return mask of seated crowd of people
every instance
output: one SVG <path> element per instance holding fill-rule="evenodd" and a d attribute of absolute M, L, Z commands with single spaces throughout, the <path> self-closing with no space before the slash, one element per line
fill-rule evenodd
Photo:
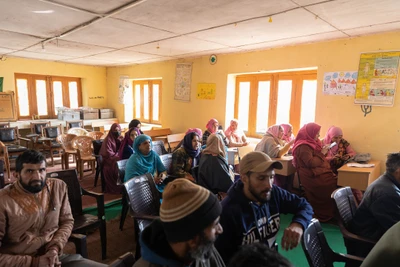
<path fill-rule="evenodd" d="M 340 128 L 331 126 L 321 141 L 320 136 L 321 126 L 315 123 L 306 123 L 294 137 L 292 125 L 288 124 L 270 126 L 254 150 L 243 156 L 237 166 L 229 166 L 227 158 L 228 147 L 240 147 L 249 145 L 249 140 L 240 128 L 236 119 L 232 120 L 226 131 L 221 130 L 217 119 L 210 119 L 204 132 L 197 128 L 188 129 L 183 139 L 172 154 L 172 163 L 170 169 L 166 169 L 157 153 L 152 150 L 152 139 L 141 131 L 141 121 L 133 120 L 129 125 L 129 130 L 122 136 L 120 126 L 115 122 L 103 142 L 100 153 L 103 158 L 103 171 L 106 193 L 121 194 L 122 186 L 117 183 L 118 172 L 116 161 L 127 158 L 124 182 L 138 175 L 151 173 L 162 200 L 159 218 L 143 230 L 140 239 L 142 257 L 135 263 L 135 267 L 150 266 L 292 266 L 289 261 L 277 253 L 278 241 L 282 249 L 289 250 L 298 246 L 303 233 L 313 217 L 322 222 L 332 222 L 334 218 L 334 204 L 331 198 L 332 192 L 338 188 L 337 181 L 338 169 L 356 155 Z M 17 157 L 15 183 L 1 190 L 0 219 L 0 266 L 54 266 L 67 263 L 71 266 L 105 266 L 75 255 L 66 255 L 61 253 L 71 232 L 73 221 L 64 182 L 46 177 L 46 160 L 38 151 L 30 150 Z M 361 191 L 352 189 L 359 206 L 350 227 L 354 233 L 377 241 L 394 225 L 400 220 L 400 153 L 388 154 L 385 174 L 367 188 L 364 197 Z M 277 158 L 291 154 L 306 197 L 299 196 L 291 192 L 292 177 L 277 175 L 274 170 L 284 168 Z M 283 231 L 283 239 L 277 240 L 281 214 L 294 214 L 290 223 Z M 387 247 L 386 242 L 373 250 L 362 266 L 375 266 L 367 262 L 376 262 L 380 255 L 376 250 Z M 357 246 L 355 256 L 366 257 L 374 246 Z M 20 216 L 25 217 L 24 222 L 18 221 Z M 44 219 L 38 219 L 44 211 Z"/>

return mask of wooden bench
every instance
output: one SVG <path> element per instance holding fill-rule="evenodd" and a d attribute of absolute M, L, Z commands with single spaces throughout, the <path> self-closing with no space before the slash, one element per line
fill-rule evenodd
<path fill-rule="evenodd" d="M 171 128 L 152 128 L 152 129 L 147 131 L 143 131 L 143 133 L 149 136 L 154 140 L 157 138 L 155 137 L 164 137 L 165 135 L 165 138 L 170 134 L 172 133 L 170 129 Z"/>

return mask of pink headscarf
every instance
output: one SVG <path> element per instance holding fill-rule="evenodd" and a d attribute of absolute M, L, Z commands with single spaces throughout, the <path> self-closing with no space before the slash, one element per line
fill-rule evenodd
<path fill-rule="evenodd" d="M 293 151 L 294 159 L 293 163 L 297 162 L 296 161 L 295 151 L 300 145 L 304 145 L 305 144 L 311 147 L 315 150 L 321 151 L 322 147 L 321 142 L 318 140 L 314 139 L 317 134 L 320 130 L 321 126 L 315 123 L 308 123 L 303 126 L 299 131 L 295 139 L 294 145 L 292 151 Z"/>
<path fill-rule="evenodd" d="M 189 128 L 185 134 L 185 135 L 189 133 L 194 132 L 198 134 L 200 139 L 202 138 L 202 130 L 198 128 Z"/>
<path fill-rule="evenodd" d="M 343 135 L 341 128 L 333 126 L 331 126 L 328 130 L 323 140 L 324 145 L 333 143 L 332 142 L 332 138 L 342 135 Z"/>
<path fill-rule="evenodd" d="M 278 141 L 280 140 L 279 135 L 279 131 L 281 127 L 280 125 L 272 125 L 274 126 L 270 126 L 267 130 L 266 134 L 268 134 L 272 136 L 273 136 L 273 137 L 277 143 L 281 143 Z"/>
<path fill-rule="evenodd" d="M 288 143 L 295 138 L 293 134 L 292 132 L 291 136 L 287 136 L 287 135 L 289 131 L 289 130 L 293 129 L 292 125 L 290 124 L 281 124 L 281 125 L 283 129 L 284 133 L 282 137 L 282 140 L 286 141 Z"/>
<path fill-rule="evenodd" d="M 243 134 L 241 132 L 237 127 L 238 125 L 238 120 L 236 119 L 232 119 L 230 122 L 230 126 L 226 129 L 225 134 L 228 138 L 232 136 L 236 143 L 237 142 L 241 142 L 242 138 L 241 140 Z M 234 126 L 232 125 L 236 124 L 236 129 L 233 129 Z"/>
<path fill-rule="evenodd" d="M 213 130 L 213 126 L 215 123 L 219 123 L 217 122 L 219 121 L 214 118 L 213 118 L 209 120 L 206 126 L 206 129 L 211 133 L 215 133 L 216 131 L 217 130 Z"/>

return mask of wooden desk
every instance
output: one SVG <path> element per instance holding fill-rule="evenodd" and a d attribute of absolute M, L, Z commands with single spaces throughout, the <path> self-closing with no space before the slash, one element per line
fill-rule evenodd
<path fill-rule="evenodd" d="M 234 166 L 237 164 L 239 164 L 239 160 L 238 159 L 236 160 L 238 153 L 238 149 L 235 147 L 231 148 L 228 148 L 227 152 L 228 160 L 228 164 Z"/>
<path fill-rule="evenodd" d="M 376 165 L 370 168 L 348 167 L 347 164 L 338 169 L 338 179 L 337 184 L 341 186 L 348 186 L 352 188 L 361 190 L 365 191 L 368 186 L 380 176 L 380 161 L 371 160 L 367 163 Z"/>
<path fill-rule="evenodd" d="M 295 173 L 296 172 L 296 168 L 292 165 L 293 156 L 284 156 L 280 158 L 272 158 L 272 160 L 279 161 L 283 166 L 284 167 L 280 170 L 278 169 L 274 169 L 276 175 L 277 174 L 285 176 L 289 176 Z"/>

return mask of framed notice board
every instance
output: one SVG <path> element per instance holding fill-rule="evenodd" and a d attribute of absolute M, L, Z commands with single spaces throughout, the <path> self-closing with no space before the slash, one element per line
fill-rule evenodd
<path fill-rule="evenodd" d="M 1 92 L 0 95 L 0 121 L 16 121 L 17 119 L 16 107 L 15 103 L 14 94 L 13 92 L 9 93 L 5 93 Z"/>

